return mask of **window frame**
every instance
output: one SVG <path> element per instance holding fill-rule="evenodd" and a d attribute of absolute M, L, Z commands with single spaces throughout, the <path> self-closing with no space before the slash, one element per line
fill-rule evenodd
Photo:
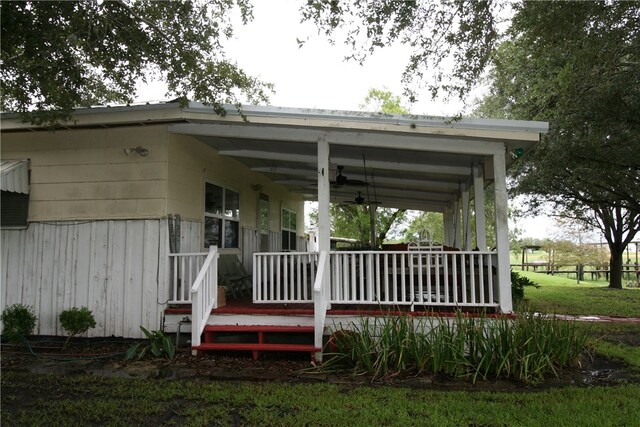
<path fill-rule="evenodd" d="M 294 210 L 286 208 L 281 208 L 281 245 L 283 251 L 297 251 L 297 212 Z M 291 227 L 291 214 L 295 215 L 294 216 L 293 227 Z M 285 223 L 285 212 L 288 214 L 286 216 L 288 220 L 286 225 Z M 284 237 L 287 236 L 287 239 Z"/>
<path fill-rule="evenodd" d="M 205 180 L 203 192 L 204 192 L 203 203 L 204 201 L 203 212 L 203 245 L 205 249 L 212 245 L 206 240 L 207 230 L 207 218 L 219 219 L 221 225 L 220 236 L 218 248 L 223 249 L 230 249 L 239 250 L 241 244 L 240 231 L 240 192 L 232 188 L 227 187 L 210 180 Z M 208 185 L 212 185 L 221 189 L 221 205 L 220 214 L 207 211 L 207 189 Z M 232 192 L 237 194 L 237 215 L 227 215 L 227 192 Z M 227 232 L 228 223 L 236 223 L 237 229 L 235 239 L 238 245 L 232 246 L 227 246 L 226 236 Z"/>

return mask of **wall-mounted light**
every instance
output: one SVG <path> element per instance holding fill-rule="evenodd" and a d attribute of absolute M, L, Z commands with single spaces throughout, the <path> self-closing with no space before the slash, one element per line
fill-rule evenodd
<path fill-rule="evenodd" d="M 520 148 L 515 148 L 514 150 L 509 152 L 509 155 L 510 153 L 512 159 L 515 160 L 523 156 L 524 154 L 524 149 L 519 147 Z"/>
<path fill-rule="evenodd" d="M 136 146 L 138 147 L 134 147 L 126 148 L 125 147 L 124 152 L 127 156 L 133 152 L 137 152 L 140 156 L 144 157 L 148 155 L 149 154 L 149 150 L 141 146 Z"/>

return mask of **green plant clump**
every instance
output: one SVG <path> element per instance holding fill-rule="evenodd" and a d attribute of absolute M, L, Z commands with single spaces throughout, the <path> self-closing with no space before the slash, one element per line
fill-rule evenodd
<path fill-rule="evenodd" d="M 175 351 L 175 344 L 162 331 L 156 330 L 151 332 L 142 326 L 139 326 L 147 338 L 147 342 L 143 343 L 138 343 L 129 348 L 125 355 L 125 360 L 130 360 L 136 357 L 140 360 L 149 353 L 157 358 L 164 358 L 170 360 L 174 359 Z"/>
<path fill-rule="evenodd" d="M 84 333 L 90 329 L 96 326 L 96 322 L 91 310 L 84 306 L 80 308 L 74 307 L 63 311 L 59 316 L 60 323 L 63 329 L 69 333 L 69 335 L 65 343 L 65 348 L 69 341 L 73 336 Z"/>
<path fill-rule="evenodd" d="M 21 304 L 14 304 L 4 309 L 0 318 L 3 323 L 3 336 L 12 342 L 18 342 L 26 336 L 32 334 L 35 328 L 37 318 L 33 312 L 32 307 Z"/>
<path fill-rule="evenodd" d="M 541 316 L 528 313 L 519 315 L 514 319 L 505 318 L 465 317 L 460 313 L 455 318 L 417 319 L 410 316 L 393 316 L 364 320 L 359 324 L 351 324 L 348 329 L 356 332 L 334 334 L 332 344 L 336 350 L 324 366 L 328 370 L 350 370 L 355 374 L 366 374 L 378 378 L 386 378 L 400 374 L 443 374 L 447 376 L 469 378 L 474 381 L 490 377 L 514 379 L 528 383 L 533 383 L 543 380 L 548 373 L 557 376 L 562 368 L 578 365 L 589 332 L 573 323 L 546 316 Z"/>
<path fill-rule="evenodd" d="M 525 287 L 533 287 L 538 288 L 541 286 L 531 280 L 527 277 L 522 276 L 516 272 L 511 271 L 511 277 L 512 297 L 514 305 L 517 305 L 524 299 Z"/>

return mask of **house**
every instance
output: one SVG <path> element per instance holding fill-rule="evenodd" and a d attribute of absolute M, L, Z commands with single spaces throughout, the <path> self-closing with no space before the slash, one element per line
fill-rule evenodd
<path fill-rule="evenodd" d="M 192 344 L 198 349 L 207 325 L 277 328 L 299 327 L 313 330 L 317 350 L 333 316 L 346 306 L 400 307 L 412 311 L 437 308 L 486 309 L 503 313 L 511 312 L 507 210 L 506 167 L 532 148 L 549 126 L 540 122 L 474 119 L 450 120 L 428 117 L 256 106 L 245 106 L 241 115 L 231 106 L 223 118 L 202 104 L 191 102 L 184 107 L 177 103 L 84 109 L 74 112 L 73 121 L 54 131 L 19 121 L 14 114 L 2 114 L 2 236 L 1 309 L 16 302 L 33 306 L 38 316 L 38 334 L 62 334 L 56 315 L 66 308 L 85 305 L 93 311 L 98 326 L 89 333 L 98 336 L 140 337 L 139 326 L 167 331 L 192 330 Z M 329 203 L 347 201 L 444 213 L 445 240 L 443 247 L 384 251 L 330 251 Z M 219 304 L 217 260 L 235 255 L 251 275 L 252 300 L 241 314 Z M 305 252 L 304 201 L 318 201 L 318 252 Z M 486 248 L 484 188 L 492 182 L 495 201 L 495 249 Z M 266 314 L 266 306 L 277 311 Z"/>

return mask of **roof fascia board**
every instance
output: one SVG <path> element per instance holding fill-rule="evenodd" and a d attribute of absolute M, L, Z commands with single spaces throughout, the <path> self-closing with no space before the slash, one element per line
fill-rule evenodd
<path fill-rule="evenodd" d="M 60 124 L 62 128 L 68 127 L 83 126 L 117 125 L 138 123 L 143 124 L 152 124 L 155 122 L 178 121 L 183 119 L 181 110 L 179 104 L 175 103 L 160 104 L 116 107 L 104 107 L 75 110 L 72 114 L 72 120 Z M 21 121 L 19 115 L 15 113 L 2 114 L 2 130 L 46 129 L 46 126 L 37 126 L 30 123 Z"/>
<path fill-rule="evenodd" d="M 417 115 L 388 114 L 371 112 L 280 107 L 272 106 L 242 106 L 242 112 L 249 120 L 263 118 L 292 119 L 336 121 L 400 125 L 412 127 L 432 127 L 438 129 L 437 134 L 443 129 L 472 129 L 479 130 L 483 129 L 492 131 L 499 130 L 513 132 L 544 133 L 548 131 L 548 122 L 516 120 L 472 118 L 457 118 Z M 210 114 L 211 108 L 200 103 L 191 102 L 184 111 L 197 114 L 201 113 Z M 233 105 L 225 105 L 227 113 L 224 119 L 228 120 L 234 117 L 240 120 L 244 120 Z"/>

